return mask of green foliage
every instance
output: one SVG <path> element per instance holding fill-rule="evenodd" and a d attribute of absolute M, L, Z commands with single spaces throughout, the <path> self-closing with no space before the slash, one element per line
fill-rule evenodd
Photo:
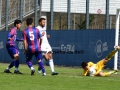
<path fill-rule="evenodd" d="M 80 24 L 77 23 L 77 25 L 79 28 L 80 29 L 85 29 L 86 27 L 86 19 L 85 19 L 82 17 L 80 17 Z M 95 19 L 94 15 L 89 15 L 89 26 L 94 19 Z"/>

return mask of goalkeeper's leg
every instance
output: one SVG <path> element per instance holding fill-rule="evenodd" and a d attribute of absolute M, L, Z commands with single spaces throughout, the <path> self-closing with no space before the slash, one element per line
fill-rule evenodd
<path fill-rule="evenodd" d="M 112 74 L 116 74 L 115 73 L 119 71 L 117 70 L 112 70 L 114 71 L 106 72 L 102 72 L 102 71 L 98 73 L 97 77 L 98 76 L 102 76 L 103 77 L 108 76 Z"/>
<path fill-rule="evenodd" d="M 115 46 L 115 50 L 111 51 L 108 55 L 109 56 L 105 56 L 107 57 L 103 59 L 103 63 L 105 66 L 107 62 L 114 56 L 116 52 L 120 50 L 120 47 L 119 46 Z"/>
<path fill-rule="evenodd" d="M 119 46 L 115 46 L 115 50 L 114 50 L 108 54 L 108 56 L 104 59 L 109 60 L 115 55 L 115 54 L 119 49 L 120 51 L 120 47 Z"/>

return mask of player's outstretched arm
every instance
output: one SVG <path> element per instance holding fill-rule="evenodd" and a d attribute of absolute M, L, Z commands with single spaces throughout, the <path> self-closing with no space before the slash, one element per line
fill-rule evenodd
<path fill-rule="evenodd" d="M 23 39 L 16 38 L 16 41 L 23 41 Z"/>

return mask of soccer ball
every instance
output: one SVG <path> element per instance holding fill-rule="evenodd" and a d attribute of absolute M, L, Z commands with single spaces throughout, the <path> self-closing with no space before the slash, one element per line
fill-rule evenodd
<path fill-rule="evenodd" d="M 90 76 L 94 76 L 94 75 L 96 72 L 95 67 L 93 65 L 91 68 L 90 66 L 89 74 L 90 72 Z"/>

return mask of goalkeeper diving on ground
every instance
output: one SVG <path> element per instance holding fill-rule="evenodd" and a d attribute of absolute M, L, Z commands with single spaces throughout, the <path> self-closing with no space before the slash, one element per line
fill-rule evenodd
<path fill-rule="evenodd" d="M 102 70 L 110 59 L 114 56 L 116 52 L 120 50 L 120 47 L 119 46 L 115 46 L 115 49 L 111 52 L 107 55 L 109 56 L 107 56 L 103 59 L 99 61 L 95 64 L 96 63 L 91 62 L 85 63 L 87 62 L 82 62 L 81 65 L 83 69 L 83 75 L 86 76 L 108 76 L 117 72 L 118 72 L 118 70 L 114 70 L 109 72 L 103 72 Z"/>

